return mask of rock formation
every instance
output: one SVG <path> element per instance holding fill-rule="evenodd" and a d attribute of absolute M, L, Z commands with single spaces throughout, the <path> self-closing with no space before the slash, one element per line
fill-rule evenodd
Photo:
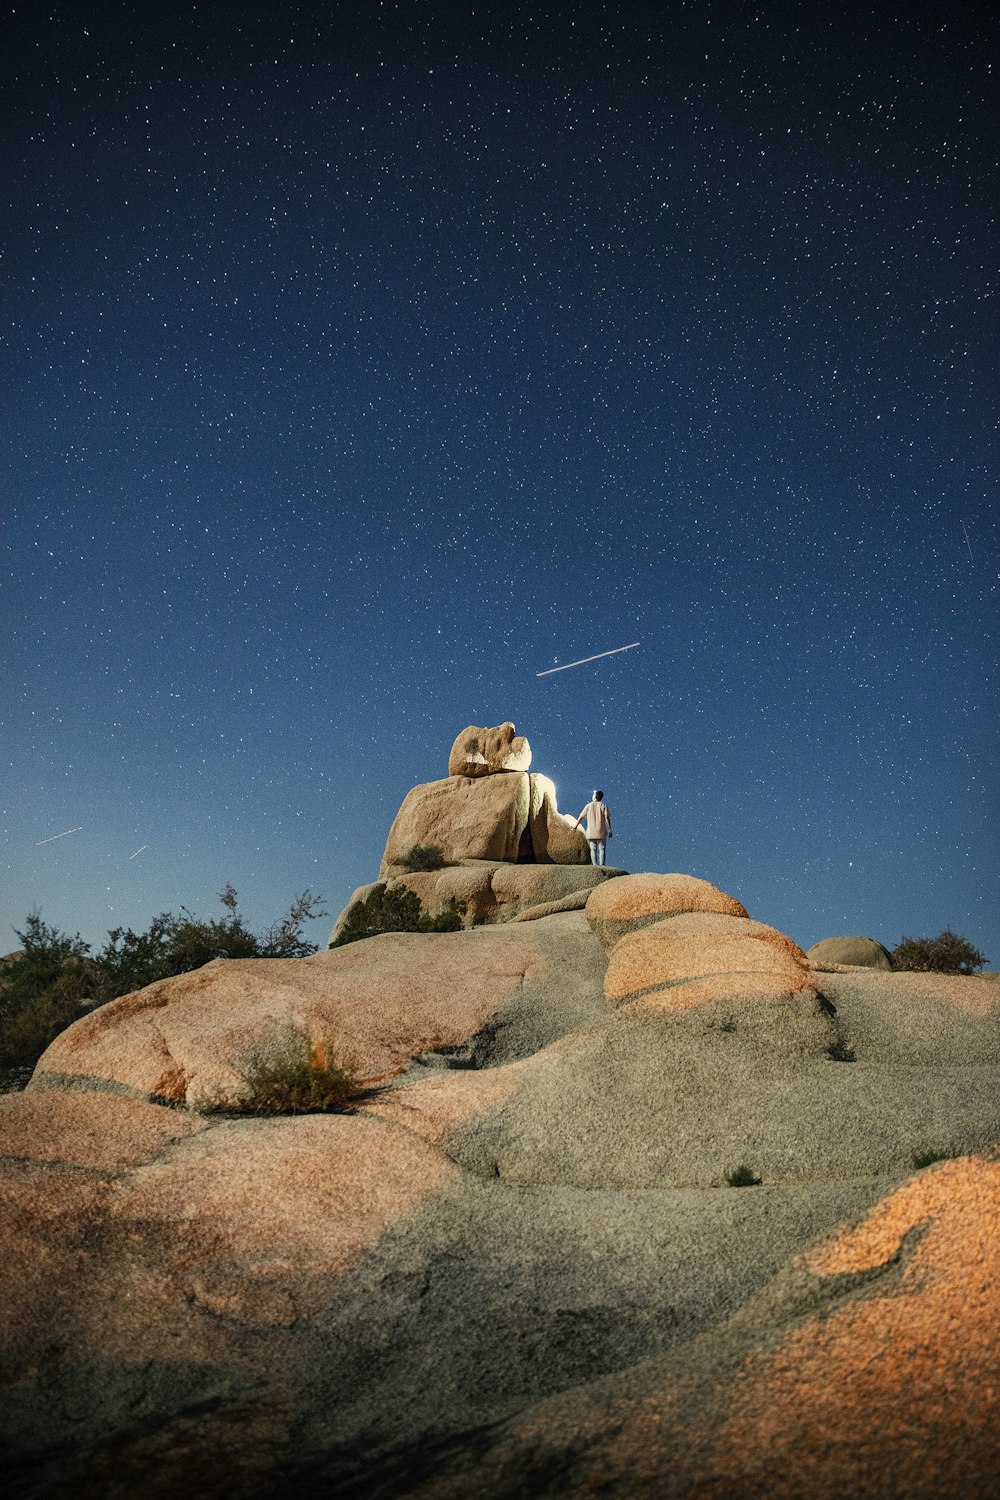
<path fill-rule="evenodd" d="M 116 1001 L 73 1024 L 45 1052 L 25 1093 L 0 1097 L 0 1429 L 13 1496 L 191 1493 L 214 1500 L 306 1493 L 455 1500 L 477 1497 L 844 1496 L 987 1496 L 1000 1463 L 1000 1378 L 994 1337 L 1000 1310 L 1000 987 L 983 980 L 820 964 L 718 887 L 687 874 L 637 875 L 493 859 L 400 876 L 428 908 L 455 892 L 494 924 L 443 934 L 389 933 L 299 960 L 219 961 Z M 353 1063 L 362 1089 L 351 1114 L 253 1117 L 206 1110 L 248 1101 L 247 1055 L 276 1028 L 291 1026 Z M 490 771 L 459 785 L 529 785 L 526 771 Z"/>
<path fill-rule="evenodd" d="M 495 728 L 468 727 L 457 737 L 449 757 L 449 777 L 415 786 L 407 795 L 391 827 L 381 863 L 380 881 L 404 872 L 407 854 L 415 847 L 434 847 L 449 866 L 472 860 L 557 864 L 589 864 L 589 849 L 583 833 L 573 828 L 574 819 L 558 811 L 553 783 L 546 776 L 530 773 L 531 753 L 527 740 L 514 734 L 514 724 L 508 723 Z"/>

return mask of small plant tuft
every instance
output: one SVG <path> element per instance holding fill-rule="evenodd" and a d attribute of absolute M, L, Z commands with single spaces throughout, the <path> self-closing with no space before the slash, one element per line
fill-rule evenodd
<path fill-rule="evenodd" d="M 279 1028 L 245 1054 L 240 1067 L 247 1087 L 239 1102 L 212 1106 L 225 1112 L 257 1115 L 348 1112 L 351 1102 L 364 1090 L 352 1060 L 337 1059 L 333 1044 L 327 1037 L 313 1042 L 304 1028 L 290 1024 Z"/>
<path fill-rule="evenodd" d="M 912 1157 L 913 1166 L 917 1170 L 922 1170 L 938 1162 L 956 1159 L 962 1154 L 959 1148 L 954 1146 L 940 1150 L 932 1149 L 922 1152 L 915 1152 Z"/>
<path fill-rule="evenodd" d="M 827 1047 L 827 1055 L 832 1061 L 842 1063 L 852 1063 L 856 1061 L 856 1052 L 843 1039 L 839 1038 Z"/>
<path fill-rule="evenodd" d="M 436 871 L 445 867 L 447 862 L 442 849 L 435 845 L 414 845 L 401 857 L 400 864 L 411 873 Z"/>
<path fill-rule="evenodd" d="M 728 1187 L 737 1188 L 761 1185 L 762 1179 L 754 1174 L 750 1167 L 744 1164 L 725 1176 Z"/>

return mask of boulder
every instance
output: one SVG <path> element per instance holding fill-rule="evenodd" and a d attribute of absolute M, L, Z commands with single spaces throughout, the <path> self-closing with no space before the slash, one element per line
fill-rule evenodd
<path fill-rule="evenodd" d="M 446 864 L 455 864 L 467 859 L 515 862 L 530 855 L 526 842 L 530 802 L 530 787 L 527 773 L 504 773 L 478 778 L 451 776 L 438 781 L 417 785 L 408 793 L 390 829 L 380 869 L 380 880 L 404 871 L 403 859 L 415 845 L 433 846 L 441 850 Z"/>
<path fill-rule="evenodd" d="M 515 735 L 515 725 L 508 722 L 499 726 L 487 728 L 469 725 L 456 737 L 449 755 L 448 766 L 449 775 L 461 777 L 481 777 L 505 771 L 528 771 L 531 763 L 531 749 L 526 737 Z"/>
<path fill-rule="evenodd" d="M 117 1000 L 80 1019 L 57 1037 L 40 1059 L 29 1089 L 51 1085 L 129 1090 L 144 1097 L 197 1107 L 238 1101 L 245 1095 L 244 1062 L 249 1052 L 282 1027 L 301 1027 L 314 1044 L 332 1038 L 338 1057 L 350 1061 L 366 1086 L 381 1084 L 406 1070 L 415 1057 L 463 1047 L 482 1064 L 533 1051 L 567 1030 L 606 1013 L 602 990 L 604 955 L 581 915 L 572 913 L 527 926 L 500 925 L 451 934 L 386 934 L 298 960 L 220 960 Z"/>
<path fill-rule="evenodd" d="M 741 903 L 708 882 L 686 874 L 665 874 L 641 873 L 627 876 L 608 887 L 596 890 L 587 907 L 587 918 L 604 947 L 610 951 L 621 937 L 642 927 L 682 912 L 698 911 L 719 913 L 736 917 L 747 917 L 747 912 Z"/>
<path fill-rule="evenodd" d="M 674 988 L 679 982 L 717 976 L 767 975 L 793 990 L 815 989 L 805 955 L 788 937 L 773 928 L 747 918 L 696 912 L 660 920 L 627 934 L 618 941 L 611 954 L 605 980 L 605 996 L 615 1006 L 654 989 L 669 991 L 661 998 L 670 1006 Z M 594 897 L 588 899 L 588 916 Z"/>
<path fill-rule="evenodd" d="M 821 940 L 807 950 L 806 956 L 810 963 L 819 968 L 834 966 L 856 966 L 886 971 L 891 971 L 893 966 L 890 954 L 882 944 L 871 938 L 862 936 L 837 936 Z"/>

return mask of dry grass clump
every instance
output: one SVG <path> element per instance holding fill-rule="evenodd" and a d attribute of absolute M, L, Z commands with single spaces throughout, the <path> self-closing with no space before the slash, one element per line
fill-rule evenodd
<path fill-rule="evenodd" d="M 244 1055 L 241 1066 L 246 1088 L 239 1101 L 216 1106 L 230 1113 L 265 1114 L 296 1114 L 346 1111 L 364 1089 L 352 1059 L 338 1058 L 332 1040 L 326 1037 L 314 1042 L 304 1028 L 289 1024 L 278 1028 Z"/>

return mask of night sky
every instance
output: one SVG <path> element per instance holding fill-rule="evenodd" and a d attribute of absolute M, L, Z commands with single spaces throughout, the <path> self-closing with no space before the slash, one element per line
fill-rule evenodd
<path fill-rule="evenodd" d="M 616 823 L 610 861 L 630 870 L 688 871 L 716 883 L 805 946 L 831 933 L 866 933 L 888 944 L 954 927 L 1000 965 L 997 417 L 998 44 L 993 5 L 638 4 L 26 4 L 8 5 L 3 132 L 2 952 L 30 910 L 92 942 L 170 909 L 222 916 L 215 893 L 231 880 L 250 926 L 265 926 L 306 886 L 326 896 L 330 917 L 309 926 L 318 944 L 354 886 L 374 878 L 390 821 L 410 786 L 445 775 L 451 741 L 464 725 L 514 721 L 573 816 L 601 785 Z M 636 641 L 637 649 L 546 677 L 544 669 Z"/>

